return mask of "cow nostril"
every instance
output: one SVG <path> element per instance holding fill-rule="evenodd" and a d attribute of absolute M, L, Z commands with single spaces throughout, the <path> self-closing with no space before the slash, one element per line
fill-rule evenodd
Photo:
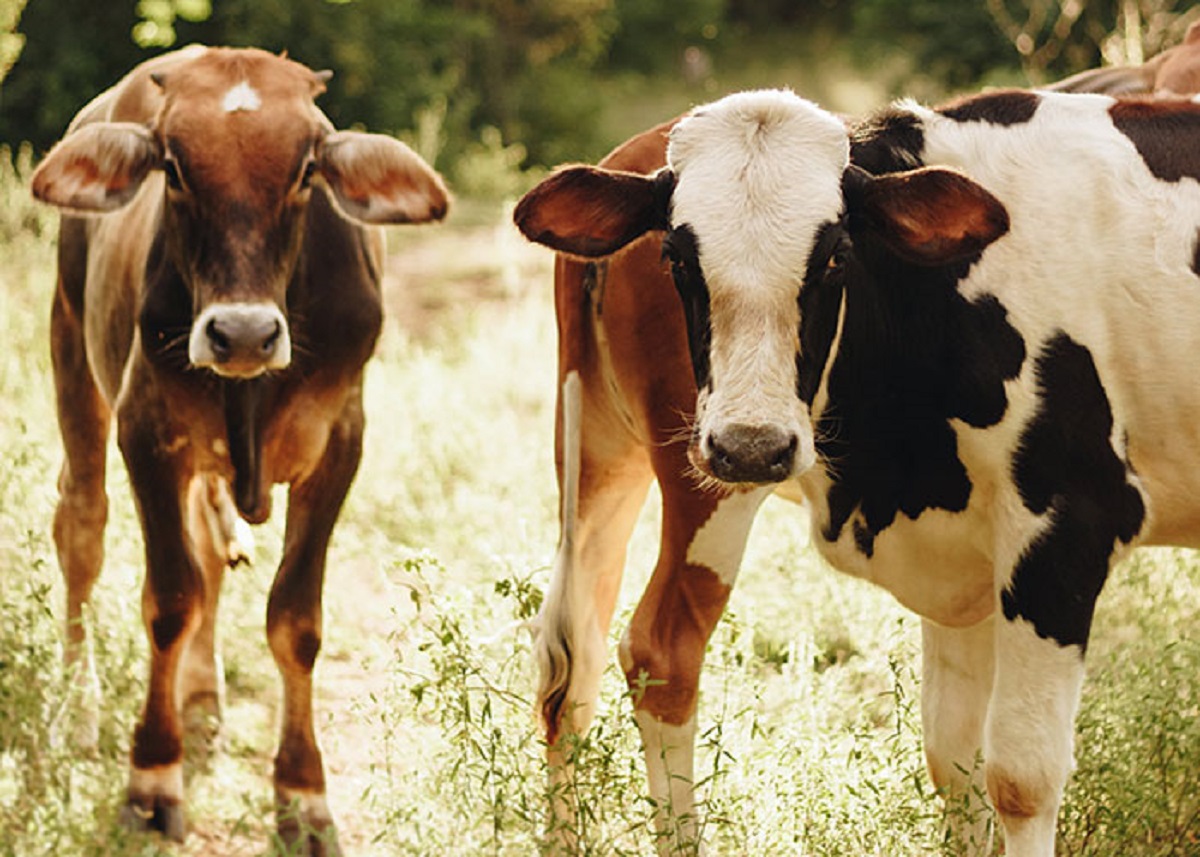
<path fill-rule="evenodd" d="M 279 341 L 283 331 L 282 326 L 277 319 L 273 324 L 272 330 L 268 336 L 263 340 L 261 349 L 264 354 L 269 354 L 274 351 Z"/>
<path fill-rule="evenodd" d="M 715 436 L 710 435 L 709 439 L 710 459 L 715 465 L 721 468 L 729 468 L 733 466 L 734 460 L 729 451 L 720 444 Z"/>
<path fill-rule="evenodd" d="M 227 358 L 231 352 L 231 343 L 229 337 L 224 334 L 220 329 L 215 318 L 210 319 L 205 329 L 206 334 L 209 339 L 215 354 L 219 359 Z"/>
<path fill-rule="evenodd" d="M 779 450 L 771 461 L 772 468 L 786 469 L 790 470 L 798 445 L 798 437 L 794 434 L 792 434 L 787 444 Z"/>

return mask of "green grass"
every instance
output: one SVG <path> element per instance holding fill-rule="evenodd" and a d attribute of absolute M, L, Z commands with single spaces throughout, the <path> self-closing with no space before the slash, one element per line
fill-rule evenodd
<path fill-rule="evenodd" d="M 329 774 L 330 799 L 349 853 L 384 855 L 524 855 L 535 853 L 544 814 L 544 767 L 532 702 L 535 676 L 524 622 L 537 608 L 557 539 L 551 436 L 555 349 L 548 259 L 480 208 L 437 229 L 394 230 L 387 288 L 389 323 L 367 380 L 368 437 L 364 465 L 334 536 L 326 595 L 326 644 L 317 668 L 319 733 Z M 266 593 L 278 554 L 281 514 L 259 530 L 255 564 L 227 577 L 221 619 L 230 696 L 221 751 L 207 762 L 188 760 L 190 840 L 180 848 L 114 826 L 124 787 L 128 740 L 143 694 L 146 653 L 139 617 L 141 542 L 118 455 L 110 454 L 107 562 L 92 611 L 105 705 L 99 751 L 79 758 L 62 736 L 67 680 L 60 665 L 63 591 L 49 534 L 59 453 L 45 335 L 53 275 L 53 218 L 28 203 L 16 176 L 0 176 L 0 227 L 5 263 L 0 269 L 0 442 L 0 855 L 273 854 L 270 776 L 278 687 L 263 631 Z M 826 569 L 807 544 L 804 511 L 772 499 L 759 516 L 728 614 L 714 635 L 703 677 L 698 772 L 707 838 L 715 854 L 892 855 L 939 854 L 939 809 L 925 774 L 919 732 L 919 623 L 884 593 Z M 1200 574 L 1190 553 L 1157 549 L 1139 554 L 1116 571 L 1098 613 L 1077 742 L 1079 762 L 1062 814 L 1060 854 L 1193 855 L 1200 852 L 1200 637 Z M 642 855 L 652 849 L 638 741 L 616 657 L 605 679 L 595 728 L 580 752 L 585 851 L 593 855 Z M 625 623 L 654 559 L 657 507 L 653 497 L 635 535 L 613 640 Z"/>

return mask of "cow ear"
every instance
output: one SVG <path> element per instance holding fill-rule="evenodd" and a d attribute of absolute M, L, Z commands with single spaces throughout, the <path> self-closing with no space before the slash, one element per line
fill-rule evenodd
<path fill-rule="evenodd" d="M 97 123 L 80 127 L 57 144 L 40 163 L 32 178 L 32 193 L 38 199 L 56 206 L 81 212 L 102 213 L 122 208 L 135 196 L 149 172 L 161 163 L 160 149 L 153 135 L 143 126 L 130 123 Z"/>
<path fill-rule="evenodd" d="M 322 141 L 318 158 L 319 168 L 340 209 L 351 218 L 365 223 L 380 224 L 422 223 L 444 219 L 449 205 L 449 194 L 441 177 L 414 151 L 402 143 L 386 135 L 344 131 L 330 133 Z"/>
<path fill-rule="evenodd" d="M 962 173 L 945 168 L 927 168 L 879 176 L 872 176 L 851 166 L 844 182 L 847 208 L 852 218 L 861 218 L 897 255 L 914 263 L 931 266 L 947 264 L 975 256 L 1010 229 L 1007 211 L 997 198 Z"/>
<path fill-rule="evenodd" d="M 557 251 L 586 258 L 599 258 L 610 255 L 651 230 L 667 228 L 669 201 L 675 177 L 666 169 L 653 176 L 607 170 L 589 166 L 571 166 L 556 171 L 531 190 L 520 200 L 514 212 L 514 223 L 527 238 Z"/>

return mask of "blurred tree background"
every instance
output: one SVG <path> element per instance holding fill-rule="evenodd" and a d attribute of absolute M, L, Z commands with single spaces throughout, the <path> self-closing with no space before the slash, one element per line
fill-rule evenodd
<path fill-rule="evenodd" d="M 39 153 L 55 142 L 77 109 L 142 59 L 188 43 L 260 46 L 336 72 L 321 105 L 339 127 L 359 126 L 402 135 L 468 191 L 506 192 L 505 177 L 520 169 L 599 157 L 625 136 L 720 94 L 748 86 L 787 85 L 833 109 L 856 113 L 900 92 L 930 99 L 985 85 L 1027 85 L 1045 82 L 1103 63 L 1137 62 L 1180 40 L 1187 25 L 1200 17 L 1200 6 L 1167 0 L 583 0 L 18 0 L 0 0 L 0 144 L 30 142 Z"/>

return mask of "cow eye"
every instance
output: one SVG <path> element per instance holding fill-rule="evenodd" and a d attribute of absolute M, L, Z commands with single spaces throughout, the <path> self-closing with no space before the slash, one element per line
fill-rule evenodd
<path fill-rule="evenodd" d="M 842 236 L 837 242 L 829 256 L 826 267 L 828 271 L 833 271 L 843 267 L 852 249 L 851 243 L 847 236 Z"/>
<path fill-rule="evenodd" d="M 316 171 L 316 160 L 309 160 L 305 165 L 300 179 L 299 186 L 302 190 L 310 187 Z"/>
<path fill-rule="evenodd" d="M 163 171 L 165 175 L 167 184 L 172 190 L 179 191 L 183 191 L 183 185 L 176 162 L 172 159 L 168 158 L 163 162 Z"/>

